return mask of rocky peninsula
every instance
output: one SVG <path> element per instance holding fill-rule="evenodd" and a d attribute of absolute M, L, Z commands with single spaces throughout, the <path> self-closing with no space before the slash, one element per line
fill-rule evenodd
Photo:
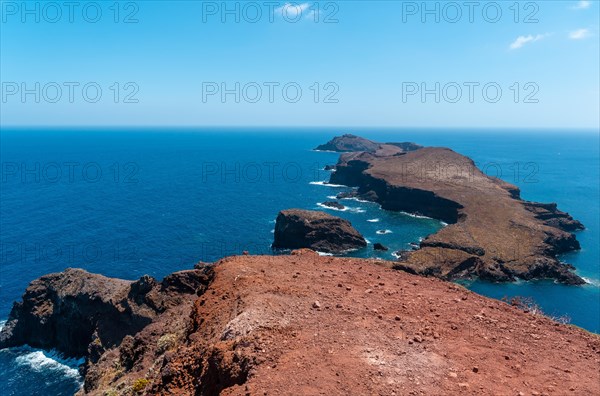
<path fill-rule="evenodd" d="M 423 394 L 591 395 L 600 393 L 600 338 L 575 327 L 558 323 L 506 303 L 480 296 L 457 285 L 386 268 L 373 260 L 324 257 L 306 249 L 279 256 L 234 256 L 211 265 L 199 264 L 196 269 L 175 273 L 159 282 L 147 276 L 133 283 L 76 270 L 45 276 L 33 282 L 13 309 L 8 324 L 0 334 L 0 347 L 24 344 L 54 348 L 70 355 L 83 355 L 87 358 L 84 370 L 85 381 L 79 395 L 222 395 L 373 394 L 400 395 Z"/>
<path fill-rule="evenodd" d="M 482 173 L 471 159 L 446 148 L 426 147 L 406 152 L 386 154 L 380 150 L 358 151 L 342 154 L 330 179 L 331 183 L 357 187 L 356 193 L 360 198 L 378 202 L 385 210 L 400 211 L 431 217 L 446 222 L 448 226 L 424 239 L 417 250 L 404 252 L 395 267 L 415 274 L 436 276 L 445 279 L 474 278 L 503 282 L 519 279 L 553 279 L 562 283 L 576 285 L 586 282 L 573 272 L 573 266 L 559 262 L 558 255 L 581 248 L 573 232 L 584 228 L 582 224 L 557 208 L 556 204 L 535 203 L 522 200 L 518 188 L 497 178 L 490 177 Z M 368 145 L 361 139 L 360 144 L 343 146 L 348 150 L 377 146 L 376 141 Z"/>
<path fill-rule="evenodd" d="M 384 209 L 416 213 L 444 220 L 449 226 L 423 240 L 417 250 L 404 252 L 402 260 L 389 267 L 380 260 L 327 257 L 305 248 L 274 256 L 232 256 L 211 264 L 199 263 L 192 269 L 175 272 L 159 281 L 147 275 L 134 282 L 106 277 L 75 268 L 33 280 L 20 301 L 15 303 L 0 336 L 0 348 L 27 345 L 60 351 L 67 356 L 86 358 L 81 370 L 85 381 L 78 395 L 109 396 L 160 395 L 296 395 L 300 394 L 465 395 L 490 394 L 523 395 L 600 395 L 600 336 L 553 320 L 521 301 L 504 302 L 480 296 L 443 279 L 475 277 L 499 281 L 548 277 L 571 285 L 583 282 L 568 265 L 560 263 L 556 255 L 580 247 L 572 233 L 583 226 L 554 205 L 523 201 L 516 187 L 481 173 L 470 159 L 442 147 L 399 150 L 382 146 L 370 152 L 351 152 L 341 155 L 331 181 L 357 187 L 355 195 L 380 203 Z M 308 246 L 319 251 L 340 252 L 352 246 L 366 246 L 366 241 L 347 221 L 325 213 L 293 209 L 282 211 L 277 217 L 274 247 L 291 248 Z"/>

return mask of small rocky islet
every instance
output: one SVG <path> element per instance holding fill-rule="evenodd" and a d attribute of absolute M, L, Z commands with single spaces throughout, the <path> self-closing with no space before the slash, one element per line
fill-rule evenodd
<path fill-rule="evenodd" d="M 277 217 L 273 248 L 292 249 L 290 254 L 269 256 L 242 255 L 225 258 L 213 264 L 199 263 L 192 269 L 176 272 L 159 281 L 146 275 L 135 282 L 109 278 L 73 268 L 32 281 L 21 301 L 15 303 L 0 337 L 0 348 L 23 345 L 56 350 L 68 356 L 86 357 L 82 370 L 84 384 L 78 395 L 193 394 L 197 395 L 302 394 L 317 389 L 329 394 L 600 394 L 600 337 L 510 304 L 481 296 L 444 280 L 476 277 L 497 281 L 548 278 L 576 286 L 584 281 L 556 256 L 580 247 L 573 233 L 584 226 L 554 205 L 522 201 L 517 187 L 483 175 L 468 158 L 445 148 L 425 148 L 412 143 L 379 143 L 346 134 L 318 148 L 342 153 L 330 182 L 356 187 L 355 197 L 380 203 L 384 209 L 417 213 L 445 221 L 448 226 L 413 246 L 413 250 L 398 252 L 398 262 L 319 256 L 315 251 L 337 253 L 366 246 L 366 242 L 348 221 L 319 211 L 282 210 Z M 442 164 L 437 172 L 422 172 L 434 163 Z"/>

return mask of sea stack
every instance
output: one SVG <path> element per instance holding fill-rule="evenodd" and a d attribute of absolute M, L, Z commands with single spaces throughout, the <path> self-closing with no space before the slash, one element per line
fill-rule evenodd
<path fill-rule="evenodd" d="M 274 236 L 273 249 L 292 249 L 307 248 L 326 253 L 341 253 L 345 251 L 366 247 L 367 243 L 363 236 L 353 227 L 349 221 L 322 212 L 296 209 L 288 209 L 280 212 L 277 217 Z"/>

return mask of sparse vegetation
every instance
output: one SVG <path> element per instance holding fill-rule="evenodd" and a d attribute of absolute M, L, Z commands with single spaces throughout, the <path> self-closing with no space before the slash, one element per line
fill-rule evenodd
<path fill-rule="evenodd" d="M 571 320 L 570 316 L 565 315 L 561 316 L 553 316 L 545 314 L 539 305 L 535 301 L 533 298 L 529 297 L 516 296 L 509 299 L 509 298 L 505 296 L 501 300 L 522 310 L 527 313 L 530 313 L 534 315 L 543 316 L 547 317 L 559 323 L 564 324 L 569 324 Z"/>
<path fill-rule="evenodd" d="M 175 345 L 177 341 L 177 335 L 175 334 L 166 334 L 159 338 L 157 342 L 157 354 L 161 354 L 173 348 Z"/>
<path fill-rule="evenodd" d="M 141 393 L 146 388 L 150 381 L 144 378 L 140 378 L 135 381 L 134 382 L 132 386 L 132 390 L 137 393 Z"/>

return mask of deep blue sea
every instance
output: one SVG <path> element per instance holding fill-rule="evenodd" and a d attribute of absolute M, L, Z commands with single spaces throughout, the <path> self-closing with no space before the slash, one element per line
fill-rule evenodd
<path fill-rule="evenodd" d="M 600 333 L 599 178 L 599 131 L 539 130 L 472 130 L 344 129 L 323 129 L 105 130 L 2 130 L 0 136 L 1 173 L 0 214 L 0 319 L 6 319 L 14 300 L 19 299 L 30 281 L 44 274 L 75 266 L 114 277 L 135 279 L 147 273 L 159 278 L 173 271 L 192 267 L 197 261 L 211 261 L 246 250 L 258 254 L 269 254 L 277 212 L 287 208 L 324 209 L 317 206 L 347 187 L 326 185 L 330 174 L 323 167 L 337 162 L 338 154 L 310 150 L 341 133 L 354 133 L 380 141 L 412 141 L 426 145 L 449 147 L 474 159 L 487 174 L 497 176 L 521 188 L 523 199 L 558 203 L 561 210 L 567 211 L 588 227 L 577 235 L 583 250 L 564 256 L 590 284 L 581 287 L 563 286 L 546 281 L 500 284 L 468 281 L 467 286 L 476 292 L 496 298 L 519 296 L 532 297 L 548 315 L 570 317 L 572 324 Z M 55 352 L 21 348 L 0 351 L 0 378 L 5 395 L 70 395 L 82 384 L 76 370 L 78 361 L 61 359 Z M 391 249 L 376 256 L 393 260 L 392 252 L 404 248 L 444 226 L 437 220 L 383 211 L 377 204 L 345 200 L 348 210 L 330 212 L 348 219 L 371 243 L 380 242 Z M 352 255 L 373 256 L 372 245 Z"/>

